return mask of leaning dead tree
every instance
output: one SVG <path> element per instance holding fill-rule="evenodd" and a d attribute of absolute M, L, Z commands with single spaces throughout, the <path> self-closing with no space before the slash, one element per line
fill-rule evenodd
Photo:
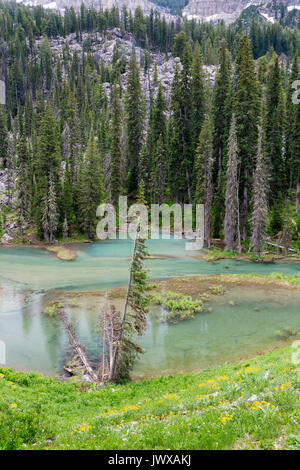
<path fill-rule="evenodd" d="M 73 326 L 70 322 L 66 313 L 63 308 L 60 311 L 60 315 L 64 325 L 66 331 L 68 335 L 69 340 L 75 354 L 75 358 L 81 367 L 82 366 L 85 372 L 88 376 L 92 382 L 98 382 L 99 378 L 92 368 L 87 357 L 86 350 L 84 346 L 77 340 Z"/>
<path fill-rule="evenodd" d="M 109 369 L 109 380 L 117 381 L 120 375 L 128 376 L 128 371 L 132 365 L 136 354 L 143 352 L 142 348 L 132 341 L 133 334 L 142 335 L 146 328 L 147 324 L 148 302 L 148 298 L 145 294 L 147 276 L 146 272 L 143 268 L 143 261 L 147 254 L 145 247 L 145 241 L 140 234 L 139 228 L 137 228 L 132 257 L 129 277 L 123 311 L 120 320 L 119 328 L 114 328 L 119 330 L 116 338 L 114 350 Z"/>

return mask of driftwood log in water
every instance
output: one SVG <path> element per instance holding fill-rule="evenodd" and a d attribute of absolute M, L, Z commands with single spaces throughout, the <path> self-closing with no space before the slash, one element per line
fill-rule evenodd
<path fill-rule="evenodd" d="M 76 356 L 78 360 L 82 365 L 87 374 L 90 378 L 93 383 L 98 382 L 98 377 L 90 365 L 90 364 L 85 351 L 85 347 L 76 339 L 75 333 L 72 325 L 69 321 L 67 315 L 63 309 L 60 310 L 60 315 L 64 324 L 66 330 L 71 344 Z"/>

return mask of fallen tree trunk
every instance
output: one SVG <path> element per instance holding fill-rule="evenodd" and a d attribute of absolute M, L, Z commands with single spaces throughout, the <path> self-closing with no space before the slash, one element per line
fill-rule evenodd
<path fill-rule="evenodd" d="M 293 252 L 298 253 L 298 250 L 290 248 L 287 248 L 281 245 L 275 243 L 267 242 L 265 242 L 269 245 L 274 247 L 278 249 L 278 248 L 283 250 L 287 250 Z"/>
<path fill-rule="evenodd" d="M 76 338 L 74 330 L 72 325 L 69 321 L 67 316 L 63 309 L 61 309 L 60 314 L 69 338 L 71 344 L 75 354 L 81 363 L 92 382 L 98 382 L 98 377 L 90 365 L 86 355 L 85 348 L 81 344 Z"/>

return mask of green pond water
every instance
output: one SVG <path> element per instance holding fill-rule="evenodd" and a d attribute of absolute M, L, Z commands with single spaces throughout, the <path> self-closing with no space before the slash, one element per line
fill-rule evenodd
<path fill-rule="evenodd" d="M 87 346 L 91 356 L 99 355 L 99 342 L 96 331 L 96 324 L 99 313 L 99 299 L 94 291 L 125 285 L 128 279 L 128 263 L 133 245 L 132 241 L 115 240 L 89 244 L 82 244 L 75 247 L 78 251 L 78 258 L 71 262 L 60 261 L 52 254 L 40 249 L 0 247 L 0 339 L 6 343 L 6 365 L 26 370 L 33 370 L 49 374 L 61 374 L 65 359 L 70 353 L 67 339 L 59 319 L 51 318 L 41 313 L 46 304 L 51 300 L 59 298 L 64 301 L 75 326 L 80 340 Z M 236 359 L 273 347 L 284 345 L 288 341 L 275 335 L 275 331 L 291 328 L 300 331 L 300 292 L 267 287 L 231 286 L 223 296 L 215 296 L 209 304 L 211 310 L 197 314 L 195 319 L 175 324 L 158 323 L 157 318 L 161 311 L 153 306 L 149 319 L 149 326 L 144 336 L 137 340 L 147 351 L 137 362 L 133 372 L 134 377 L 144 377 L 179 371 L 195 370 L 206 366 Z M 167 255 L 171 258 L 146 260 L 150 279 L 163 279 L 196 275 L 239 273 L 262 273 L 281 272 L 287 274 L 300 274 L 298 263 L 279 263 L 271 265 L 259 265 L 245 261 L 221 260 L 213 263 L 191 258 L 196 253 L 184 251 L 184 240 L 152 240 L 147 243 L 151 255 Z M 78 301 L 72 301 L 73 293 L 81 295 Z"/>

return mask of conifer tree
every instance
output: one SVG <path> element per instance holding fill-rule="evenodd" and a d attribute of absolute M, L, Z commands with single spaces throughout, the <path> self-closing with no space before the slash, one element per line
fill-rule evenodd
<path fill-rule="evenodd" d="M 166 181 L 167 163 L 168 157 L 167 159 L 166 135 L 167 127 L 165 114 L 166 104 L 162 86 L 160 83 L 158 90 L 156 101 L 153 110 L 150 133 L 152 142 L 151 147 L 152 154 L 151 171 L 151 193 L 154 203 L 163 201 L 164 196 L 164 192 Z"/>
<path fill-rule="evenodd" d="M 146 329 L 149 299 L 145 294 L 147 283 L 147 273 L 143 266 L 143 261 L 147 255 L 145 244 L 145 240 L 140 236 L 139 225 L 138 225 L 134 244 L 133 253 L 131 261 L 129 278 L 123 311 L 119 323 L 119 332 L 116 339 L 113 357 L 110 365 L 109 380 L 118 381 L 122 376 L 128 377 L 128 373 L 133 364 L 136 354 L 142 352 L 142 349 L 136 344 L 132 340 L 134 334 L 142 335 Z M 143 184 L 139 190 L 137 202 L 142 204 L 144 200 L 143 190 Z"/>
<path fill-rule="evenodd" d="M 152 123 L 151 121 L 152 126 L 150 130 L 152 139 L 152 148 L 156 146 L 160 135 L 161 135 L 164 142 L 166 138 L 166 119 L 165 115 L 166 107 L 166 102 L 162 86 L 160 82 L 158 89 L 157 96 L 153 109 Z"/>
<path fill-rule="evenodd" d="M 202 60 L 200 46 L 197 41 L 193 54 L 193 59 L 191 67 L 191 96 L 192 114 L 191 118 L 192 124 L 192 130 L 193 152 L 197 146 L 201 128 L 204 118 L 205 109 L 204 84 L 202 65 Z"/>
<path fill-rule="evenodd" d="M 212 179 L 213 161 L 213 125 L 211 116 L 209 113 L 205 118 L 199 138 L 199 141 L 196 153 L 194 176 L 196 180 L 195 199 L 195 204 L 204 204 L 204 240 L 205 246 L 209 247 L 211 243 L 212 233 L 212 213 L 213 191 Z"/>
<path fill-rule="evenodd" d="M 251 176 L 257 148 L 258 132 L 257 122 L 259 118 L 261 109 L 261 92 L 256 75 L 255 66 L 250 43 L 248 37 L 243 36 L 240 41 L 235 73 L 234 111 L 236 120 L 237 135 L 241 169 L 240 188 L 240 193 L 242 197 L 242 206 L 241 235 L 243 240 L 246 240 L 248 235 L 248 225 L 249 203 L 251 193 L 250 189 Z"/>
<path fill-rule="evenodd" d="M 145 184 L 143 179 L 141 179 L 138 190 L 137 197 L 137 204 L 142 204 L 148 207 L 148 206 L 145 194 Z"/>
<path fill-rule="evenodd" d="M 231 125 L 228 146 L 228 158 L 227 162 L 226 185 L 225 208 L 224 231 L 224 237 L 225 245 L 227 250 L 234 251 L 237 238 L 237 221 L 239 208 L 238 193 L 238 153 L 236 129 L 235 119 L 233 114 Z"/>
<path fill-rule="evenodd" d="M 288 182 L 288 186 L 291 190 L 296 188 L 298 170 L 297 159 L 294 158 L 295 154 L 295 145 L 299 137 L 299 132 L 296 131 L 300 123 L 296 120 L 300 118 L 297 117 L 298 105 L 294 104 L 292 99 L 294 91 L 293 84 L 296 80 L 300 79 L 299 63 L 298 54 L 295 54 L 292 65 L 291 76 L 290 74 L 287 96 L 287 113 L 286 128 L 285 132 L 286 136 L 285 155 L 286 171 Z"/>
<path fill-rule="evenodd" d="M 85 152 L 79 175 L 79 217 L 81 229 L 85 233 L 87 238 L 92 239 L 95 237 L 96 225 L 96 214 L 97 208 L 102 201 L 103 203 L 104 194 L 103 175 L 103 171 L 98 144 L 95 137 L 92 135 L 89 140 L 86 152 Z"/>
<path fill-rule="evenodd" d="M 112 107 L 112 124 L 111 149 L 110 156 L 111 160 L 110 181 L 111 200 L 113 204 L 118 204 L 119 196 L 122 192 L 123 187 L 121 161 L 122 156 L 121 135 L 121 111 L 117 87 L 116 88 L 116 84 L 113 88 Z"/>
<path fill-rule="evenodd" d="M 62 90 L 61 107 L 62 110 L 61 115 L 61 126 L 63 130 L 62 135 L 64 153 L 64 157 L 68 162 L 72 184 L 76 182 L 79 165 L 79 150 L 81 138 L 80 135 L 80 127 L 78 105 L 76 98 L 73 93 L 65 83 Z"/>
<path fill-rule="evenodd" d="M 41 116 L 40 129 L 40 134 L 36 159 L 34 163 L 35 169 L 35 213 L 36 221 L 40 234 L 47 233 L 45 229 L 47 218 L 49 216 L 48 209 L 50 189 L 50 178 L 51 180 L 51 191 L 55 191 L 55 198 L 52 193 L 52 200 L 57 201 L 60 196 L 61 191 L 61 187 L 59 174 L 61 161 L 60 144 L 58 125 L 54 115 L 53 109 L 49 102 L 48 102 Z M 54 236 L 53 227 L 56 225 L 53 223 L 51 227 L 48 227 L 48 232 L 52 236 L 48 236 L 48 241 Z M 40 201 L 44 201 L 43 213 L 42 214 Z"/>
<path fill-rule="evenodd" d="M 73 220 L 74 212 L 74 203 L 73 190 L 70 171 L 69 170 L 69 165 L 67 161 L 64 177 L 63 186 L 63 193 L 62 210 L 63 218 L 67 220 L 68 224 L 71 224 Z M 74 184 L 74 188 L 75 190 L 75 186 Z"/>
<path fill-rule="evenodd" d="M 232 91 L 231 68 L 230 56 L 229 52 L 223 44 L 220 51 L 220 65 L 216 77 L 213 93 L 213 111 L 214 133 L 214 169 L 213 178 L 215 186 L 214 209 L 215 216 L 213 222 L 213 230 L 216 237 L 219 237 L 221 228 L 224 211 L 224 192 L 226 171 L 227 151 L 227 143 L 229 132 L 230 123 L 232 111 Z"/>
<path fill-rule="evenodd" d="M 127 129 L 127 150 L 128 170 L 127 183 L 128 191 L 132 192 L 136 190 L 138 185 L 138 173 L 137 171 L 140 151 L 142 147 L 143 141 L 144 117 L 144 105 L 140 81 L 139 70 L 136 58 L 135 52 L 133 49 L 130 59 L 128 71 L 127 91 L 125 99 L 125 105 Z"/>
<path fill-rule="evenodd" d="M 296 190 L 296 214 L 299 214 L 300 198 L 300 141 L 299 137 L 300 133 L 300 103 L 296 107 L 296 111 L 294 120 L 292 124 L 292 132 L 293 130 L 292 137 L 291 150 L 293 157 L 293 164 L 292 162 L 293 168 L 293 177 L 292 181 Z"/>
<path fill-rule="evenodd" d="M 15 180 L 14 181 L 15 159 L 15 145 L 14 140 L 15 139 L 12 138 L 8 139 L 7 161 L 6 168 L 7 166 L 7 202 L 8 206 L 11 206 L 12 202 Z M 31 200 L 32 198 L 32 194 L 30 198 Z"/>
<path fill-rule="evenodd" d="M 49 230 L 49 243 L 53 243 L 54 241 L 58 226 L 58 218 L 59 216 L 57 204 L 57 199 L 55 187 L 55 183 L 54 178 L 53 171 L 51 171 L 49 179 L 49 183 L 48 204 L 48 214 L 49 222 L 48 226 Z"/>
<path fill-rule="evenodd" d="M 278 56 L 276 54 L 271 63 L 267 80 L 266 103 L 265 129 L 266 137 L 266 153 L 270 163 L 271 169 L 270 193 L 272 205 L 277 204 L 282 198 L 285 187 L 285 167 L 283 155 L 283 136 L 285 117 L 285 105 L 283 93 L 283 89 L 281 83 L 281 73 Z"/>
<path fill-rule="evenodd" d="M 300 105 L 293 102 L 293 94 L 296 89 L 292 86 L 296 81 L 300 79 L 300 73 L 298 60 L 298 56 L 295 56 L 294 58 L 289 86 L 288 100 L 287 105 L 288 117 L 287 126 L 286 151 L 286 170 L 289 177 L 289 186 L 296 194 L 296 214 L 299 214 L 300 198 L 300 141 L 299 137 L 300 133 Z"/>
<path fill-rule="evenodd" d="M 259 262 L 261 259 L 261 254 L 266 237 L 266 233 L 268 212 L 267 196 L 268 190 L 267 186 L 268 182 L 267 171 L 267 167 L 264 154 L 263 135 L 263 131 L 262 126 L 259 126 L 259 134 L 256 161 L 256 166 L 254 175 L 253 196 L 252 194 L 253 202 L 253 209 L 251 219 L 251 224 L 252 234 L 249 249 L 257 252 Z"/>
<path fill-rule="evenodd" d="M 63 232 L 63 237 L 64 241 L 67 241 L 68 237 L 69 230 L 67 217 L 65 216 L 62 230 Z"/>
<path fill-rule="evenodd" d="M 170 134 L 169 138 L 170 144 L 170 154 L 169 169 L 171 190 L 176 199 L 182 202 L 187 201 L 191 201 L 191 179 L 194 165 L 192 147 L 191 94 L 191 78 L 190 73 L 192 57 L 191 48 L 189 42 L 185 47 L 182 58 L 182 69 L 179 73 L 178 67 L 175 68 L 171 91 L 171 113 Z"/>
<path fill-rule="evenodd" d="M 2 163 L 4 167 L 6 167 L 7 161 L 8 141 L 8 136 L 6 120 L 5 114 L 2 108 L 2 105 L 0 105 L 0 159 L 2 159 Z"/>
<path fill-rule="evenodd" d="M 26 217 L 26 213 L 28 212 L 29 200 L 29 187 L 28 182 L 29 174 L 28 176 L 29 154 L 26 139 L 24 135 L 20 135 L 19 142 L 17 148 L 18 161 L 17 181 L 18 203 L 18 225 L 19 233 L 22 234 L 23 232 L 23 228 Z"/>
<path fill-rule="evenodd" d="M 166 172 L 167 152 L 165 143 L 162 135 L 160 135 L 157 142 L 154 152 L 155 152 L 152 165 L 151 189 L 152 201 L 154 203 L 160 203 L 163 201 L 165 194 L 166 176 Z"/>

